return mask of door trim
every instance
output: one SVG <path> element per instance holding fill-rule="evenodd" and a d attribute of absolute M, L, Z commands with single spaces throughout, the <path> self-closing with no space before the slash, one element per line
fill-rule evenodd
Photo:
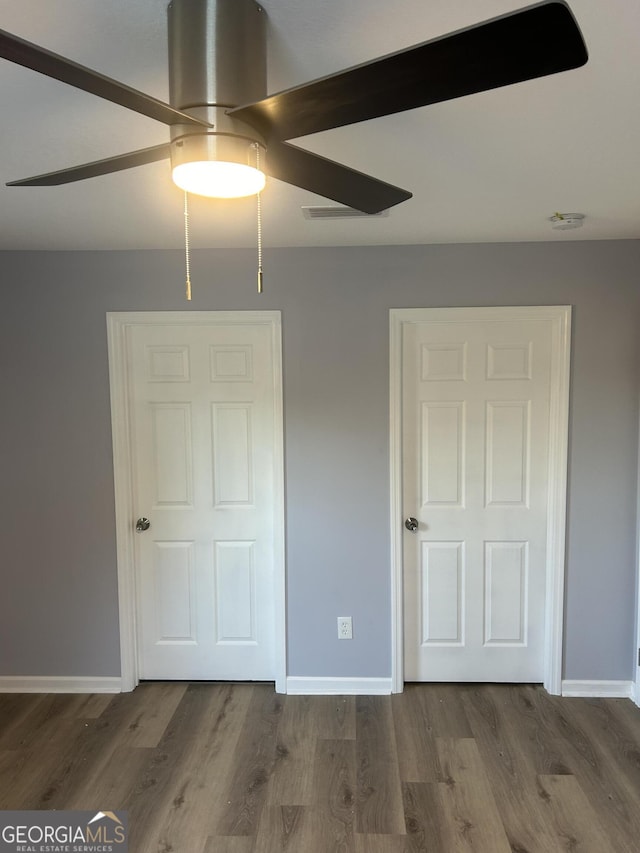
<path fill-rule="evenodd" d="M 404 685 L 404 654 L 402 486 L 402 351 L 403 329 L 405 325 L 427 321 L 447 323 L 549 319 L 552 325 L 551 360 L 548 516 L 545 618 L 544 685 L 549 693 L 561 696 L 563 652 L 566 511 L 569 407 L 571 306 L 534 306 L 530 307 L 487 307 L 394 309 L 390 309 L 390 517 L 391 553 L 392 692 L 402 692 Z"/>
<path fill-rule="evenodd" d="M 636 529 L 636 594 L 637 598 L 636 603 L 636 642 L 633 647 L 633 666 L 634 678 L 632 692 L 632 698 L 636 705 L 640 707 L 640 445 L 639 443 L 637 482 Z M 640 438 L 640 420 L 639 422 L 639 440 Z"/>
<path fill-rule="evenodd" d="M 284 460 L 281 311 L 226 311 L 204 312 L 190 311 L 185 312 L 129 312 L 107 313 L 107 324 L 115 496 L 116 543 L 118 582 L 122 691 L 132 691 L 139 682 L 136 621 L 135 552 L 132 520 L 134 516 L 133 453 L 129 428 L 130 416 L 128 379 L 127 328 L 138 325 L 192 324 L 205 325 L 254 324 L 271 326 L 274 368 L 273 380 L 274 400 L 274 558 L 275 689 L 280 693 L 286 693 L 285 537 L 284 488 Z"/>

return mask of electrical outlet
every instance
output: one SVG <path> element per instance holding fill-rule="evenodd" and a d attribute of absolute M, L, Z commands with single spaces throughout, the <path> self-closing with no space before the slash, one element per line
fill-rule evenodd
<path fill-rule="evenodd" d="M 340 616 L 337 618 L 338 632 L 338 639 L 352 639 L 353 636 L 352 631 L 352 616 Z"/>

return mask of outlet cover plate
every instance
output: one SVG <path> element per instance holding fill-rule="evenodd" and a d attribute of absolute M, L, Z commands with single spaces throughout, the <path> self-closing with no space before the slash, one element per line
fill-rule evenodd
<path fill-rule="evenodd" d="M 337 616 L 338 634 L 338 639 L 352 639 L 353 636 L 352 631 L 352 616 Z"/>

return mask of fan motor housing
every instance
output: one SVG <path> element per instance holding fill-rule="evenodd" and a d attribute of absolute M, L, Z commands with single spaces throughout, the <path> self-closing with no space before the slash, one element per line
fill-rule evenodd
<path fill-rule="evenodd" d="M 169 83 L 171 105 L 185 111 L 192 107 L 220 105 L 230 108 L 266 97 L 266 13 L 254 0 L 172 0 L 168 7 Z"/>
<path fill-rule="evenodd" d="M 172 166 L 196 160 L 223 160 L 255 166 L 257 159 L 264 164 L 265 139 L 246 123 L 225 114 L 227 109 L 264 98 L 266 94 L 266 13 L 254 0 L 172 0 L 168 7 L 170 105 L 191 115 L 206 119 L 213 126 L 207 130 L 179 124 L 171 127 L 171 154 Z"/>

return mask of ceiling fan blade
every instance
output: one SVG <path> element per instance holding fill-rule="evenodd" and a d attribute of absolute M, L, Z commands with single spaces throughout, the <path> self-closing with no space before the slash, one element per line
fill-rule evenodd
<path fill-rule="evenodd" d="M 162 144 L 109 158 L 62 170 L 7 183 L 7 186 L 54 186 L 78 181 L 143 165 L 170 157 L 170 144 Z"/>
<path fill-rule="evenodd" d="M 95 95 L 169 125 L 182 124 L 209 126 L 206 121 L 202 121 L 178 110 L 163 102 L 50 51 L 0 29 L 0 57 Z"/>
<path fill-rule="evenodd" d="M 547 1 L 288 90 L 254 103 L 230 110 L 230 114 L 249 123 L 270 138 L 289 139 L 476 93 L 582 66 L 589 56 L 571 11 L 563 0 Z"/>
<path fill-rule="evenodd" d="M 267 161 L 266 170 L 270 176 L 369 214 L 375 214 L 406 200 L 412 197 L 412 193 L 386 183 L 315 154 L 283 142 L 272 141 L 267 150 Z"/>

